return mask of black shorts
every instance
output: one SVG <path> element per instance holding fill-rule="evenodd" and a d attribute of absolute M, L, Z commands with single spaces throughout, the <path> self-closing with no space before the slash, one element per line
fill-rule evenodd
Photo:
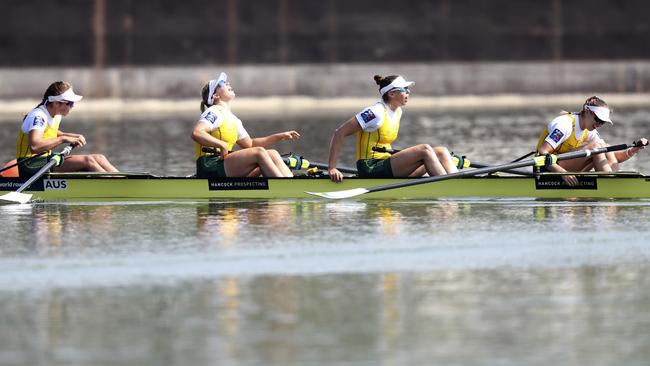
<path fill-rule="evenodd" d="M 224 160 L 219 157 L 221 156 L 213 155 L 205 155 L 198 158 L 196 162 L 196 176 L 200 178 L 219 178 L 226 177 L 225 167 L 224 164 Z"/>
<path fill-rule="evenodd" d="M 20 158 L 16 159 L 19 161 L 23 160 L 23 161 L 18 163 L 19 178 L 29 178 L 35 174 L 50 160 L 51 156 L 44 155 L 44 156 L 35 157 L 29 160 L 24 161 L 26 158 Z"/>
<path fill-rule="evenodd" d="M 394 178 L 390 161 L 390 158 L 387 159 L 363 159 L 357 161 L 357 165 L 358 175 L 361 177 L 384 178 Z"/>

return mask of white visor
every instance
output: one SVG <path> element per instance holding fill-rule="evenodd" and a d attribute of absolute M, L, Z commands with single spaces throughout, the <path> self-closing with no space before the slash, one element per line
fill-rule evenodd
<path fill-rule="evenodd" d="M 602 121 L 613 125 L 613 122 L 611 121 L 610 114 L 610 109 L 606 107 L 596 106 L 585 105 L 585 108 L 591 111 L 596 115 L 598 119 Z"/>
<path fill-rule="evenodd" d="M 382 96 L 386 93 L 396 88 L 401 88 L 408 87 L 414 84 L 414 82 L 412 81 L 407 81 L 401 76 L 399 76 L 393 80 L 390 84 L 380 89 L 380 95 Z"/>
<path fill-rule="evenodd" d="M 213 96 L 217 89 L 218 85 L 222 82 L 226 83 L 227 79 L 227 74 L 223 72 L 222 71 L 217 79 L 210 80 L 209 85 L 209 92 L 207 98 L 207 104 L 208 106 L 212 105 Z"/>
<path fill-rule="evenodd" d="M 48 102 L 58 102 L 65 101 L 76 102 L 80 101 L 83 97 L 80 95 L 75 94 L 72 88 L 69 88 L 63 93 L 59 95 L 53 96 L 49 96 L 48 98 Z"/>

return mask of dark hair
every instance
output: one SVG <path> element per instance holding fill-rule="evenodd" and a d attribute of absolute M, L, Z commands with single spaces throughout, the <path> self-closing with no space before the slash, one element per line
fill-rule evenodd
<path fill-rule="evenodd" d="M 592 96 L 592 97 L 587 98 L 586 102 L 585 100 L 584 106 L 593 106 L 608 107 L 607 103 L 602 99 L 596 96 Z"/>
<path fill-rule="evenodd" d="M 602 99 L 596 96 L 592 96 L 588 98 L 587 98 L 583 105 L 582 110 L 578 113 L 582 115 L 587 112 L 586 111 L 586 106 L 591 106 L 608 107 L 607 103 Z"/>
<path fill-rule="evenodd" d="M 209 82 L 202 87 L 201 92 L 202 101 L 201 99 L 200 109 L 203 113 L 208 106 L 208 101 L 207 101 L 209 90 Z"/>
<path fill-rule="evenodd" d="M 38 107 L 42 105 L 46 105 L 48 103 L 48 97 L 60 95 L 72 87 L 71 84 L 64 81 L 56 81 L 49 85 L 44 94 L 41 102 L 36 106 Z"/>
<path fill-rule="evenodd" d="M 389 85 L 392 82 L 399 76 L 397 75 L 392 75 L 384 77 L 379 75 L 374 75 L 374 79 L 377 85 L 379 85 L 379 90 L 380 90 L 384 87 Z M 388 95 L 387 93 L 383 95 L 382 94 L 382 99 L 386 102 L 388 102 Z"/>

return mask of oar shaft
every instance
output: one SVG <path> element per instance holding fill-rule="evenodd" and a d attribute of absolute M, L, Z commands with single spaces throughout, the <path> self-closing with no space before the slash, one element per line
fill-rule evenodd
<path fill-rule="evenodd" d="M 527 176 L 534 176 L 535 174 L 531 171 L 518 170 L 510 169 L 506 169 L 508 170 L 503 170 L 503 172 L 516 175 Z M 483 168 L 495 166 L 492 164 L 488 164 L 477 162 L 471 162 L 469 167 L 476 168 Z"/>
<path fill-rule="evenodd" d="M 350 167 L 341 166 L 337 166 L 337 168 L 340 172 L 350 174 L 356 174 L 359 172 L 355 169 Z M 329 168 L 327 164 L 320 163 L 314 162 L 310 162 L 309 167 L 314 167 L 325 170 L 327 171 Z"/>
<path fill-rule="evenodd" d="M 519 168 L 529 166 L 535 166 L 537 163 L 535 159 L 528 159 L 507 164 L 492 166 L 470 170 L 464 170 L 454 173 L 423 178 L 415 180 L 400 182 L 376 187 L 368 188 L 366 193 L 375 192 L 404 187 L 433 182 L 451 179 L 467 177 Z M 587 157 L 598 154 L 626 149 L 631 146 L 627 144 L 620 144 L 620 145 L 570 152 L 556 156 L 557 161 Z"/>

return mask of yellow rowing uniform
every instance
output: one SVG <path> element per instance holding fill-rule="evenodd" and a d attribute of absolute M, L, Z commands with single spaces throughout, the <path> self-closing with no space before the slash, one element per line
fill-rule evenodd
<path fill-rule="evenodd" d="M 61 115 L 50 116 L 45 106 L 39 106 L 27 115 L 23 121 L 23 125 L 19 131 L 17 138 L 16 151 L 16 157 L 17 159 L 30 157 L 36 155 L 30 150 L 29 134 L 31 130 L 43 128 L 43 139 L 49 140 L 57 138 L 59 126 L 61 121 Z M 47 152 L 51 155 L 51 150 Z"/>
<path fill-rule="evenodd" d="M 214 126 L 217 121 L 221 122 L 218 127 L 209 132 L 215 138 L 225 142 L 227 145 L 228 151 L 232 151 L 236 142 L 241 136 L 239 129 L 240 121 L 233 120 L 232 118 L 228 118 L 229 113 L 225 113 L 221 106 L 213 106 L 204 111 L 199 120 Z M 204 146 L 198 143 L 195 143 L 196 147 L 196 157 L 197 159 L 202 156 L 210 154 L 202 151 Z"/>
<path fill-rule="evenodd" d="M 391 155 L 390 153 L 373 151 L 373 147 L 392 149 L 391 144 L 397 138 L 400 125 L 400 121 L 402 112 L 401 108 L 396 109 L 394 119 L 389 118 L 388 107 L 383 103 L 377 103 L 382 105 L 384 110 L 382 123 L 380 127 L 373 131 L 364 131 L 363 129 L 357 133 L 357 160 L 376 159 L 388 159 Z M 369 120 L 363 115 L 371 112 L 377 108 L 370 108 L 356 116 L 369 123 Z"/>
<path fill-rule="evenodd" d="M 570 114 L 566 114 L 571 120 L 572 126 L 571 133 L 568 139 L 555 148 L 551 153 L 556 154 L 560 154 L 572 151 L 578 150 L 582 143 L 586 140 L 588 136 L 588 130 L 583 130 L 580 138 L 578 139 L 575 134 L 576 130 L 576 125 L 575 127 L 576 120 L 574 114 L 568 113 Z M 548 127 L 545 127 L 541 134 L 539 138 L 536 147 L 537 152 L 541 146 L 549 135 Z"/>

